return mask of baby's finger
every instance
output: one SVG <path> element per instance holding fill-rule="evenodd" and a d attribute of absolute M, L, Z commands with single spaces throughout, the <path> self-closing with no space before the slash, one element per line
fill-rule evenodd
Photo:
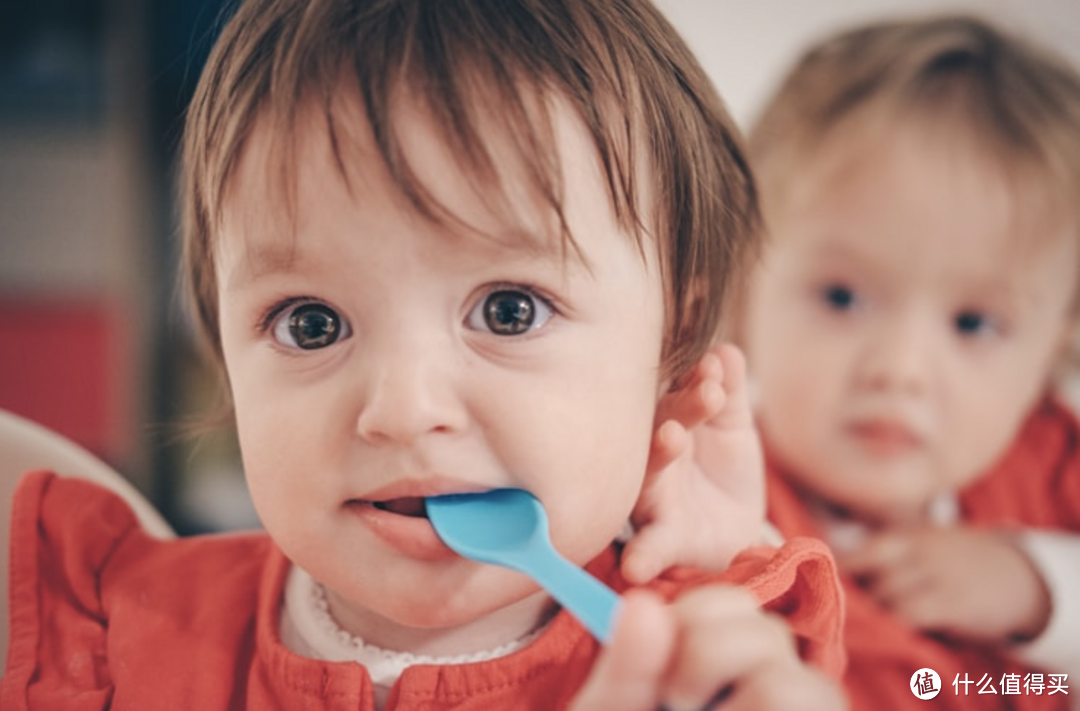
<path fill-rule="evenodd" d="M 847 701 L 841 689 L 833 682 L 809 667 L 776 665 L 748 678 L 736 688 L 732 692 L 718 708 L 724 711 L 842 711 L 847 708 Z"/>
<path fill-rule="evenodd" d="M 956 610 L 950 607 L 948 598 L 943 597 L 935 586 L 928 582 L 920 587 L 910 590 L 906 595 L 891 600 L 888 605 L 895 616 L 906 621 L 915 628 L 932 631 L 948 631 L 950 619 L 958 618 Z"/>
<path fill-rule="evenodd" d="M 571 711 L 655 711 L 659 703 L 660 683 L 667 665 L 675 637 L 674 620 L 662 601 L 651 593 L 632 591 L 624 595 L 612 641 L 601 653 L 586 683 L 571 705 Z"/>
<path fill-rule="evenodd" d="M 718 371 L 721 377 L 720 383 L 724 398 L 721 409 L 717 410 L 710 419 L 710 425 L 724 427 L 736 427 L 753 423 L 753 412 L 745 357 L 739 348 L 731 344 L 722 344 L 709 352 L 717 358 L 719 366 Z"/>
<path fill-rule="evenodd" d="M 782 621 L 757 609 L 757 604 L 749 594 L 739 588 L 703 588 L 709 596 L 692 594 L 676 603 L 677 614 L 683 622 L 665 688 L 666 709 L 681 711 L 705 708 L 716 695 L 728 687 L 736 689 L 761 670 L 777 664 L 796 667 L 799 663 L 790 631 Z"/>
<path fill-rule="evenodd" d="M 653 436 L 646 469 L 646 476 L 651 477 L 661 472 L 686 451 L 690 444 L 690 436 L 685 427 L 675 420 L 666 420 L 657 427 Z"/>
<path fill-rule="evenodd" d="M 867 576 L 860 582 L 880 603 L 889 608 L 896 608 L 926 590 L 932 583 L 932 577 L 927 569 L 917 563 L 880 568 L 873 576 Z"/>
<path fill-rule="evenodd" d="M 653 580 L 678 559 L 678 542 L 672 539 L 672 527 L 649 525 L 638 531 L 625 547 L 620 568 L 623 577 L 633 585 L 643 585 Z"/>
<path fill-rule="evenodd" d="M 774 665 L 790 668 L 798 667 L 790 633 L 782 621 L 761 615 L 756 618 L 745 618 L 729 622 L 710 633 L 694 630 L 684 644 L 680 641 L 667 696 L 667 708 L 673 711 L 691 711 L 708 707 L 712 699 L 730 687 L 733 695 L 738 695 L 740 688 L 765 670 Z M 706 633 L 713 639 L 705 639 Z"/>
<path fill-rule="evenodd" d="M 868 539 L 863 545 L 847 550 L 834 552 L 840 566 L 855 576 L 872 576 L 884 570 L 901 566 L 910 558 L 911 544 L 909 537 L 899 534 L 881 534 Z"/>
<path fill-rule="evenodd" d="M 689 429 L 708 420 L 718 414 L 725 405 L 724 371 L 721 359 L 716 349 L 707 352 L 693 369 L 663 397 L 658 408 L 658 418 L 665 420 L 676 420 Z"/>

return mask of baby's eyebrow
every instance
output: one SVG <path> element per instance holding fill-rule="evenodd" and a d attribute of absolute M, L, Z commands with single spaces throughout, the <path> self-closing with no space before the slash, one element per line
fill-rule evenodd
<path fill-rule="evenodd" d="M 588 258 L 570 241 L 557 236 L 541 237 L 523 230 L 514 229 L 495 236 L 475 233 L 467 235 L 459 234 L 448 239 L 460 239 L 462 243 L 475 245 L 477 259 L 486 263 L 525 264 L 545 268 L 555 268 L 592 273 Z M 295 239 L 261 241 L 247 240 L 243 247 L 242 257 L 224 277 L 224 286 L 230 290 L 238 290 L 269 276 L 292 273 L 303 269 L 305 264 L 314 258 L 304 252 Z M 448 238 L 441 235 L 435 239 Z"/>
<path fill-rule="evenodd" d="M 525 229 L 513 229 L 497 236 L 478 235 L 464 238 L 478 240 L 486 246 L 481 251 L 488 251 L 490 260 L 529 260 L 541 262 L 548 262 L 566 267 L 588 267 L 587 257 L 575 245 L 569 236 L 561 237 L 557 235 L 540 236 Z"/>
<path fill-rule="evenodd" d="M 243 247 L 243 256 L 225 277 L 224 282 L 227 287 L 233 290 L 243 288 L 260 279 L 273 274 L 291 272 L 298 268 L 300 258 L 295 244 L 290 240 L 287 245 L 277 243 L 253 245 L 249 243 Z"/>

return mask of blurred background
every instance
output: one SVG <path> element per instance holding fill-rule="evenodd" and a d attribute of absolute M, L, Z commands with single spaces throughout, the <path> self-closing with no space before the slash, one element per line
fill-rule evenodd
<path fill-rule="evenodd" d="M 209 48 L 231 4 L 225 0 L 0 0 L 0 406 L 69 436 L 128 477 L 181 533 L 257 526 L 247 495 L 232 433 L 187 437 L 187 424 L 213 409 L 219 382 L 200 361 L 179 294 L 173 174 L 183 112 Z M 739 123 L 746 126 L 777 80 L 806 43 L 845 25 L 878 16 L 947 9 L 974 9 L 1053 45 L 1080 66 L 1080 0 L 985 0 L 966 4 L 936 0 L 656 0 L 702 59 Z"/>

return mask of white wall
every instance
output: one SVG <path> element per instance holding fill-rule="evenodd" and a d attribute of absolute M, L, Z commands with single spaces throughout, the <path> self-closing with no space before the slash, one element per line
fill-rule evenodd
<path fill-rule="evenodd" d="M 681 32 L 717 85 L 736 120 L 745 127 L 805 45 L 844 26 L 877 17 L 960 9 L 974 10 L 1052 45 L 1080 66 L 1080 0 L 700 0 L 654 0 Z"/>

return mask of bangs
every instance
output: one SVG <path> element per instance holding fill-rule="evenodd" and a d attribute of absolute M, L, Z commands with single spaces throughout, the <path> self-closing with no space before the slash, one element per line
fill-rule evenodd
<path fill-rule="evenodd" d="M 512 3 L 421 2 L 376 4 L 361 24 L 349 16 L 335 17 L 339 4 L 314 2 L 306 7 L 291 36 L 275 36 L 264 87 L 237 116 L 214 166 L 209 166 L 201 193 L 211 224 L 219 224 L 229 181 L 255 121 L 270 121 L 275 138 L 269 171 L 287 204 L 293 211 L 295 143 L 300 112 L 312 106 L 321 112 L 339 173 L 347 185 L 349 135 L 366 130 L 393 183 L 420 215 L 436 222 L 475 231 L 456 216 L 453 206 L 440 203 L 410 164 L 397 112 L 405 101 L 422 110 L 478 195 L 496 215 L 511 217 L 517 212 L 501 168 L 509 160 L 553 214 L 564 252 L 575 247 L 564 213 L 563 179 L 552 118 L 554 103 L 565 102 L 584 124 L 592 141 L 618 224 L 642 245 L 634 149 L 642 140 L 634 135 L 637 102 L 616 70 L 620 60 L 613 54 L 596 54 L 587 64 L 612 70 L 587 72 L 581 64 L 567 61 L 554 27 L 514 18 Z M 342 88 L 353 82 L 363 110 L 363 129 L 345 124 L 350 114 L 340 110 Z"/>
<path fill-rule="evenodd" d="M 467 229 L 451 205 L 443 204 L 409 159 L 410 137 L 399 121 L 406 107 L 420 109 L 472 188 L 497 217 L 514 217 L 519 187 L 536 196 L 554 228 L 524 239 L 557 239 L 564 258 L 578 252 L 564 212 L 566 196 L 555 118 L 569 113 L 581 122 L 617 223 L 644 255 L 648 238 L 656 249 L 667 301 L 664 366 L 670 374 L 687 371 L 717 334 L 723 300 L 757 246 L 758 200 L 739 135 L 709 79 L 672 27 L 649 2 L 630 0 L 246 0 L 225 27 L 209 58 L 187 116 L 181 177 L 184 231 L 184 269 L 201 331 L 221 362 L 214 254 L 227 188 L 256 122 L 270 121 L 274 142 L 268 176 L 291 201 L 300 113 L 312 110 L 325 125 L 338 171 L 348 185 L 350 136 L 361 122 L 395 189 L 425 218 Z M 340 111 L 342 88 L 359 95 L 362 117 Z M 514 181 L 505 180 L 508 161 Z"/>

